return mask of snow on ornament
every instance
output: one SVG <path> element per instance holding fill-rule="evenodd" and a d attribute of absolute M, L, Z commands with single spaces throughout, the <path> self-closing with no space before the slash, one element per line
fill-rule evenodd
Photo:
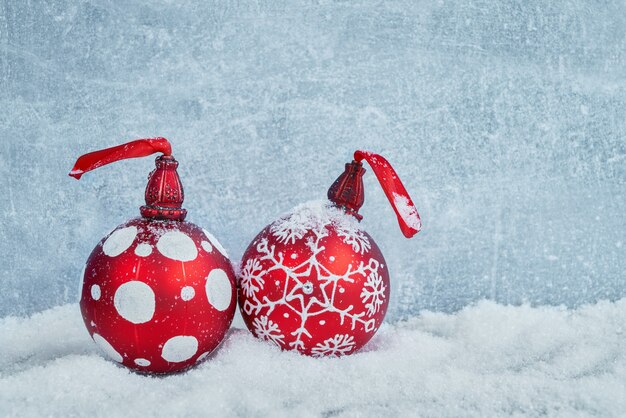
<path fill-rule="evenodd" d="M 202 360 L 220 344 L 233 319 L 236 303 L 235 275 L 224 251 L 214 251 L 213 248 L 223 248 L 212 235 L 194 224 L 184 221 L 187 212 L 182 207 L 184 193 L 177 171 L 178 163 L 171 154 L 170 144 L 163 138 L 138 140 L 122 145 L 84 155 L 78 159 L 70 175 L 78 179 L 86 172 L 118 160 L 145 156 L 158 152 L 164 154 L 156 158 L 156 168 L 150 175 L 145 194 L 146 205 L 140 208 L 141 217 L 132 219 L 117 227 L 94 248 L 85 266 L 80 289 L 80 305 L 84 322 L 95 343 L 107 357 L 130 368 L 144 372 L 165 373 L 182 370 Z"/>
<path fill-rule="evenodd" d="M 396 214 L 402 232 L 408 239 L 420 231 L 421 225 L 419 214 L 396 173 L 386 159 L 375 153 L 356 151 L 352 162 L 346 164 L 345 170 L 328 190 L 328 201 L 306 203 L 297 207 L 261 231 L 245 251 L 240 267 L 238 301 L 245 323 L 253 334 L 286 350 L 295 350 L 314 357 L 348 355 L 359 349 L 370 340 L 382 323 L 388 306 L 390 291 L 388 267 L 380 250 L 370 235 L 361 228 L 359 222 L 363 217 L 357 213 L 364 201 L 362 176 L 365 172 L 361 160 L 366 160 L 372 168 Z"/>

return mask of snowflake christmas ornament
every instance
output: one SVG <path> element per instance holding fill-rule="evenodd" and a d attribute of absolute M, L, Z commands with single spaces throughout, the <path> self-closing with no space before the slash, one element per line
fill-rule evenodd
<path fill-rule="evenodd" d="M 170 144 L 163 138 L 137 140 L 123 145 L 84 155 L 78 159 L 70 175 L 78 179 L 86 172 L 118 160 L 145 156 L 158 152 L 164 154 L 156 158 L 156 168 L 150 175 L 145 195 L 146 204 L 140 208 L 141 217 L 129 220 L 116 228 L 94 248 L 85 266 L 80 293 L 80 307 L 85 324 L 94 341 L 109 358 L 128 367 L 142 372 L 165 373 L 182 370 L 202 360 L 220 344 L 233 319 L 236 302 L 235 276 L 231 264 L 219 242 L 208 232 L 193 224 L 185 221 L 186 210 L 182 208 L 184 194 L 177 171 L 178 163 L 171 154 Z"/>
<path fill-rule="evenodd" d="M 421 230 L 420 218 L 412 201 L 391 165 L 380 155 L 363 151 L 356 151 L 353 162 L 346 164 L 345 172 L 330 186 L 327 202 L 313 202 L 296 207 L 292 212 L 269 225 L 259 233 L 244 253 L 239 274 L 239 305 L 246 325 L 254 335 L 287 350 L 297 350 L 304 354 L 315 356 L 340 356 L 353 353 L 369 341 L 381 325 L 388 306 L 390 290 L 388 269 L 382 253 L 370 235 L 360 228 L 359 221 L 363 218 L 357 213 L 364 201 L 362 176 L 365 172 L 362 159 L 370 164 L 395 212 L 402 231 L 408 239 Z"/>

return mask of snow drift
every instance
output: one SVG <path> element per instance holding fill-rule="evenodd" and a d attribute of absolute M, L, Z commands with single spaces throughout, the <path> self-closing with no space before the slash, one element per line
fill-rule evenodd
<path fill-rule="evenodd" d="M 626 316 L 626 298 L 616 302 L 601 302 L 571 310 L 559 307 L 504 306 L 484 300 L 455 314 L 425 312 L 407 321 L 384 325 L 375 337 L 360 353 L 345 358 L 313 359 L 290 352 L 281 352 L 276 347 L 255 339 L 245 330 L 235 327 L 219 350 L 207 361 L 185 373 L 164 377 L 152 377 L 133 373 L 101 357 L 85 330 L 76 304 L 61 306 L 25 318 L 7 317 L 0 320 L 0 416 L 207 416 L 355 416 L 405 415 L 438 416 L 546 415 L 623 416 L 626 412 L 626 336 L 623 323 Z"/>

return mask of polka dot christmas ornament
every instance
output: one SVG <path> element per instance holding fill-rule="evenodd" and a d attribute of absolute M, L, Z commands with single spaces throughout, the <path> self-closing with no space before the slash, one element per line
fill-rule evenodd
<path fill-rule="evenodd" d="M 125 366 L 142 372 L 163 373 L 180 371 L 201 361 L 220 344 L 233 319 L 236 303 L 235 276 L 226 252 L 213 235 L 190 222 L 184 221 L 187 213 L 182 207 L 184 192 L 177 171 L 178 163 L 171 154 L 171 146 L 164 137 L 132 141 L 126 144 L 83 155 L 77 161 L 69 175 L 78 179 L 86 172 L 118 160 L 141 157 L 160 152 L 162 156 L 156 157 L 156 169 L 150 174 L 145 194 L 146 204 L 140 208 L 141 217 L 129 220 L 116 228 L 99 242 L 89 257 L 85 266 L 80 293 L 80 306 L 85 325 L 96 344 L 108 358 Z"/>
<path fill-rule="evenodd" d="M 389 271 L 383 255 L 371 236 L 360 227 L 361 216 L 358 212 L 364 201 L 362 176 L 365 172 L 361 161 L 366 160 L 372 168 L 396 214 L 402 232 L 408 239 L 421 230 L 420 217 L 409 195 L 389 162 L 380 155 L 364 151 L 356 151 L 352 162 L 347 164 L 344 171 L 330 187 L 327 201 L 304 204 L 269 225 L 259 233 L 244 253 L 239 274 L 239 306 L 246 325 L 255 336 L 275 344 L 284 350 L 296 350 L 304 354 L 317 357 L 346 355 L 355 352 L 369 341 L 381 325 L 387 309 L 390 292 Z"/>

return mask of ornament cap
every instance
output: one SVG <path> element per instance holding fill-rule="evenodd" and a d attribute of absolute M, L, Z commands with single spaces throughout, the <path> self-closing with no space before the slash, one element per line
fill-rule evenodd
<path fill-rule="evenodd" d="M 145 218 L 165 220 L 176 220 L 181 221 L 185 219 L 187 211 L 181 207 L 184 200 L 184 190 L 177 171 L 178 163 L 172 155 L 163 155 L 156 158 L 155 162 L 156 168 L 150 173 L 148 182 L 145 192 L 145 199 L 146 205 L 140 207 L 140 214 Z"/>
<path fill-rule="evenodd" d="M 183 188 L 177 172 L 178 163 L 171 154 L 171 146 L 168 140 L 161 137 L 136 140 L 120 145 L 92 152 L 79 157 L 69 175 L 77 179 L 87 172 L 108 164 L 125 159 L 144 157 L 159 152 L 163 154 L 155 159 L 156 168 L 150 174 L 145 193 L 146 204 L 139 209 L 143 218 L 165 220 L 176 220 L 181 221 L 185 219 L 187 211 L 181 207 L 184 200 Z"/>
<path fill-rule="evenodd" d="M 364 195 L 363 176 L 366 171 L 361 162 L 355 160 L 350 163 L 345 163 L 345 170 L 335 181 L 328 190 L 327 196 L 329 200 L 339 207 L 344 209 L 348 213 L 354 216 L 360 221 L 363 217 L 358 212 L 364 202 Z"/>

